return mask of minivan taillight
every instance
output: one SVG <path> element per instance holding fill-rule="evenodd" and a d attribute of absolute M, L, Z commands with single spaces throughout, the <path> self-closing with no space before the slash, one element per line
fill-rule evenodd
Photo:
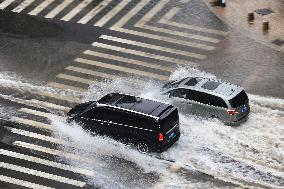
<path fill-rule="evenodd" d="M 229 115 L 237 115 L 239 112 L 235 109 L 228 109 L 227 112 Z"/>
<path fill-rule="evenodd" d="M 164 138 L 163 134 L 159 134 L 159 135 L 158 139 L 160 143 L 161 142 L 165 139 Z"/>

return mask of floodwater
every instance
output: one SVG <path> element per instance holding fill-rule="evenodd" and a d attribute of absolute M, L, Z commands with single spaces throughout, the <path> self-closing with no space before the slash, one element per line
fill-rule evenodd
<path fill-rule="evenodd" d="M 170 171 L 172 167 L 178 167 L 182 169 L 204 173 L 223 181 L 243 187 L 256 188 L 283 188 L 284 183 L 284 99 L 248 94 L 252 111 L 247 122 L 237 127 L 226 126 L 222 123 L 216 120 L 201 119 L 191 115 L 180 115 L 180 120 L 182 136 L 178 142 L 165 152 L 158 154 L 144 155 L 129 147 L 106 138 L 92 136 L 81 129 L 78 125 L 65 123 L 63 112 L 53 112 L 59 116 L 50 116 L 50 121 L 54 128 L 52 135 L 66 142 L 56 147 L 66 153 L 79 154 L 86 163 L 82 164 L 78 159 L 60 159 L 69 164 L 86 168 L 95 172 L 93 176 L 86 178 L 88 184 L 105 188 L 139 188 L 143 187 L 150 188 L 154 185 L 163 188 L 220 188 L 210 182 L 202 182 L 197 179 L 193 180 L 187 178 L 185 173 Z M 133 78 L 127 80 L 119 79 L 109 82 L 103 83 L 99 86 L 91 85 L 86 93 L 82 93 L 71 91 L 58 90 L 40 85 L 40 83 L 34 83 L 11 73 L 0 73 L 1 89 L 9 89 L 14 94 L 1 94 L 2 98 L 23 104 L 29 104 L 29 96 L 38 95 L 40 91 L 47 91 L 54 94 L 58 93 L 84 101 L 95 100 L 110 92 L 121 92 L 136 95 L 155 100 L 170 103 L 169 99 L 161 95 L 160 90 L 161 83 Z M 189 68 L 179 68 L 171 75 L 171 79 L 178 79 L 184 76 L 199 76 L 219 79 L 212 74 Z M 0 104 L 0 117 L 8 120 L 10 116 L 17 114 L 16 108 L 11 107 L 7 104 Z"/>

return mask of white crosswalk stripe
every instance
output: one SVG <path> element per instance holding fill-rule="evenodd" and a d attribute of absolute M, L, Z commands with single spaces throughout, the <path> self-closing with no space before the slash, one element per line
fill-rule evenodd
<path fill-rule="evenodd" d="M 14 184 L 19 186 L 35 189 L 56 189 L 54 188 L 45 186 L 38 184 L 37 184 L 30 182 L 14 178 L 6 176 L 0 174 L 0 181 L 2 181 L 8 183 Z"/>
<path fill-rule="evenodd" d="M 26 0 L 12 10 L 13 12 L 20 13 L 22 11 L 35 1 L 36 0 Z"/>
<path fill-rule="evenodd" d="M 92 18 L 93 18 L 111 2 L 113 1 L 111 0 L 103 0 L 101 3 L 94 8 L 87 14 L 78 21 L 77 23 L 84 24 L 88 23 Z"/>
<path fill-rule="evenodd" d="M 48 166 L 51 167 L 58 168 L 63 170 L 70 171 L 76 173 L 82 174 L 88 176 L 93 176 L 95 173 L 93 171 L 81 168 L 68 165 L 52 161 L 35 157 L 11 151 L 6 150 L 4 149 L 0 149 L 0 154 L 11 157 L 16 158 L 34 163 L 35 163 Z M 13 130 L 15 130 L 14 127 Z"/>
<path fill-rule="evenodd" d="M 61 116 L 58 116 L 51 113 L 41 112 L 43 111 L 37 111 L 32 109 L 26 108 L 22 108 L 18 110 L 21 112 L 22 112 L 35 115 L 38 116 L 44 117 L 46 118 L 50 118 L 55 116 L 61 118 Z"/>
<path fill-rule="evenodd" d="M 88 158 L 83 156 L 79 154 L 78 155 L 61 151 L 37 145 L 20 141 L 16 141 L 12 143 L 14 144 L 12 145 L 18 146 L 24 148 L 30 149 L 41 152 L 53 155 L 59 156 L 64 158 L 71 159 L 79 161 L 83 161 L 87 163 L 94 164 L 98 163 L 98 161 L 93 158 Z"/>
<path fill-rule="evenodd" d="M 82 100 L 78 97 L 72 96 L 72 94 L 68 94 L 64 95 L 59 93 L 53 93 L 49 91 L 40 91 L 38 92 L 37 93 L 37 94 L 43 96 L 52 98 L 64 101 L 67 101 L 71 103 L 80 103 L 81 101 Z"/>
<path fill-rule="evenodd" d="M 159 46 L 145 43 L 140 42 L 136 41 L 133 41 L 128 39 L 124 39 L 116 37 L 105 35 L 101 35 L 100 38 L 107 40 L 115 41 L 118 42 L 122 43 L 127 44 L 138 46 L 151 49 L 157 50 L 165 52 L 177 54 L 194 58 L 199 59 L 205 59 L 206 57 L 207 56 L 203 55 L 186 51 L 179 50 L 166 47 Z"/>
<path fill-rule="evenodd" d="M 103 26 L 111 19 L 117 14 L 126 6 L 127 6 L 129 2 L 132 2 L 129 0 L 123 0 L 110 11 L 94 25 L 97 26 L 101 27 Z"/>
<path fill-rule="evenodd" d="M 3 1 L 0 5 L 0 9 L 3 10 L 4 9 L 14 2 L 16 0 L 7 0 Z"/>
<path fill-rule="evenodd" d="M 41 129 L 52 130 L 52 126 L 51 125 L 36 121 L 23 118 L 12 116 L 10 120 L 12 121 L 10 122 L 15 122 L 21 124 L 27 125 L 37 128 Z"/>
<path fill-rule="evenodd" d="M 59 74 L 55 77 L 59 78 L 72 81 L 79 82 L 84 84 L 88 84 L 89 85 L 95 83 L 95 81 L 89 79 L 85 79 L 80 77 L 72 76 L 73 75 L 64 74 L 60 73 L 62 74 Z"/>
<path fill-rule="evenodd" d="M 37 15 L 42 11 L 48 6 L 56 0 L 46 0 L 44 1 L 34 9 L 27 14 L 33 15 Z"/>
<path fill-rule="evenodd" d="M 149 77 L 161 80 L 168 80 L 169 78 L 168 76 L 160 75 L 138 70 L 137 69 L 133 69 L 120 66 L 118 66 L 101 62 L 97 61 L 90 60 L 81 58 L 76 58 L 75 61 L 79 63 L 87 64 L 99 67 L 107 68 L 110 69 L 127 73 L 138 75 L 146 77 Z"/>
<path fill-rule="evenodd" d="M 55 82 L 50 82 L 49 81 L 48 86 L 58 88 L 67 90 L 71 90 L 75 91 L 84 92 L 86 89 L 80 87 L 76 87 L 68 85 Z"/>
<path fill-rule="evenodd" d="M 65 145 L 67 144 L 67 141 L 66 141 L 52 137 L 36 133 L 35 133 L 28 131 L 20 129 L 14 128 L 6 127 L 6 129 L 15 134 L 16 134 L 32 138 L 40 140 L 47 141 L 53 143 Z"/>
<path fill-rule="evenodd" d="M 63 17 L 62 16 L 61 20 L 68 21 L 69 21 L 74 17 L 82 10 L 92 2 L 94 0 L 83 0 L 80 4 L 73 9 L 67 14 Z"/>
<path fill-rule="evenodd" d="M 79 181 L 64 177 L 48 173 L 28 168 L 25 167 L 12 164 L 3 162 L 0 162 L 0 167 L 7 169 L 13 170 L 19 172 L 28 174 L 52 180 L 68 184 L 76 186 L 82 187 L 87 183 Z"/>
<path fill-rule="evenodd" d="M 98 52 L 89 50 L 87 50 L 82 53 L 85 54 L 90 55 L 107 59 L 112 60 L 123 62 L 130 64 L 133 64 L 145 67 L 161 70 L 171 72 L 175 70 L 175 68 L 169 67 L 164 66 L 157 64 L 148 63 L 137 60 L 132 59 L 119 56 L 108 54 Z"/>
<path fill-rule="evenodd" d="M 118 78 L 118 76 L 106 73 L 96 71 L 82 68 L 74 66 L 69 66 L 64 69 L 76 72 L 90 75 L 95 76 L 96 76 L 106 79 L 113 79 Z"/>
<path fill-rule="evenodd" d="M 64 2 L 63 0 L 61 4 L 60 4 L 46 15 L 45 18 L 53 18 L 57 15 L 68 6 L 75 0 L 64 0 Z"/>
<path fill-rule="evenodd" d="M 51 103 L 45 101 L 41 101 L 36 99 L 32 99 L 28 101 L 31 102 L 29 103 L 36 105 L 38 107 L 44 107 L 57 110 L 64 111 L 69 111 L 70 109 L 70 107 L 68 107 L 64 106 Z"/>
<path fill-rule="evenodd" d="M 92 44 L 93 46 L 103 48 L 112 50 L 120 52 L 123 52 L 139 56 L 143 56 L 149 58 L 165 61 L 170 62 L 177 64 L 186 65 L 197 66 L 197 64 L 192 62 L 179 59 L 177 59 L 160 55 L 150 53 L 146 52 L 140 51 L 135 50 L 121 47 L 109 45 L 107 44 L 97 42 L 93 42 Z"/>

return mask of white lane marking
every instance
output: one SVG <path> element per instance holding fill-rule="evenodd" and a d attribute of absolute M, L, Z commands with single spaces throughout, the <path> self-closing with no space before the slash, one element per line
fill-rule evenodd
<path fill-rule="evenodd" d="M 66 74 L 61 74 L 63 73 L 59 74 L 56 76 L 56 77 L 67 80 L 78 82 L 90 85 L 90 84 L 95 83 L 95 81 L 88 79 L 86 79 L 79 77 Z"/>
<path fill-rule="evenodd" d="M 81 99 L 76 97 L 64 95 L 57 94 L 51 93 L 47 91 L 40 91 L 36 93 L 39 95 L 44 96 L 60 100 L 67 101 L 73 103 L 81 103 Z"/>
<path fill-rule="evenodd" d="M 127 5 L 132 1 L 129 0 L 123 0 L 118 4 L 110 11 L 103 17 L 97 22 L 93 25 L 96 26 L 102 27 L 103 26 L 109 21 L 117 14 Z"/>
<path fill-rule="evenodd" d="M 145 67 L 157 69 L 165 71 L 171 72 L 175 70 L 175 68 L 168 67 L 157 64 L 153 64 L 144 62 L 137 60 L 132 59 L 119 56 L 117 56 L 109 54 L 102 53 L 89 50 L 87 50 L 82 53 L 85 54 L 90 55 L 107 59 L 112 60 L 123 62 L 130 64 L 133 64 Z"/>
<path fill-rule="evenodd" d="M 211 29 L 197 26 L 186 24 L 175 22 L 170 20 L 172 19 L 172 18 L 181 8 L 174 7 L 164 16 L 157 22 L 160 23 L 177 27 L 187 29 L 203 32 L 215 34 L 222 35 L 226 35 L 229 33 L 221 30 L 219 30 Z"/>
<path fill-rule="evenodd" d="M 50 119 L 50 118 L 55 117 L 60 118 L 58 119 L 62 119 L 65 117 L 60 116 L 50 113 L 48 113 L 44 112 L 31 109 L 27 108 L 22 108 L 17 111 L 23 112 L 25 113 L 34 115 Z"/>
<path fill-rule="evenodd" d="M 124 26 L 124 24 L 126 24 L 133 16 L 137 15 L 137 13 L 143 9 L 150 1 L 151 0 L 145 0 L 141 1 L 122 18 L 111 27 L 110 29 L 115 28 L 120 28 Z"/>
<path fill-rule="evenodd" d="M 30 99 L 32 100 L 28 100 L 33 104 L 39 105 L 36 107 L 40 107 L 45 106 L 47 108 L 55 109 L 63 111 L 68 111 L 72 108 L 64 106 L 55 104 L 49 102 L 36 100 L 37 99 Z"/>
<path fill-rule="evenodd" d="M 48 160 L 35 157 L 15 152 L 2 149 L 0 149 L 0 154 L 7 156 L 24 160 L 35 163 L 45 165 L 51 167 L 58 168 L 63 170 L 70 171 L 76 173 L 82 174 L 88 176 L 94 176 L 95 173 L 93 171 L 81 168 L 68 165 Z"/>
<path fill-rule="evenodd" d="M 114 79 L 118 77 L 115 75 L 105 73 L 91 70 L 78 67 L 72 66 L 67 66 L 69 67 L 64 68 L 68 70 L 77 72 L 90 75 L 95 76 L 96 76 L 106 79 Z"/>
<path fill-rule="evenodd" d="M 134 74 L 146 77 L 149 77 L 161 80 L 167 80 L 170 78 L 167 76 L 161 75 L 147 72 L 134 69 L 124 67 L 110 64 L 105 63 L 91 60 L 81 58 L 77 58 L 73 61 L 75 61 L 79 63 L 87 64 L 100 67 L 106 68 L 114 70 L 119 71 L 126 73 Z"/>
<path fill-rule="evenodd" d="M 48 173 L 45 172 L 32 169 L 21 166 L 16 165 L 8 163 L 2 162 L 0 162 L 0 167 L 7 169 L 13 170 L 19 172 L 28 174 L 52 180 L 59 182 L 68 184 L 76 186 L 82 187 L 87 183 L 76 180 L 60 176 Z"/>
<path fill-rule="evenodd" d="M 60 4 L 46 15 L 45 18 L 53 18 L 57 15 L 65 8 L 73 2 L 75 0 L 64 0 L 64 2 L 63 0 L 61 4 Z"/>
<path fill-rule="evenodd" d="M 9 5 L 15 1 L 16 0 L 7 0 L 3 1 L 0 5 L 0 9 L 2 10 L 9 6 Z"/>
<path fill-rule="evenodd" d="M 67 14 L 63 17 L 62 16 L 61 20 L 68 21 L 70 20 L 75 16 L 82 10 L 92 2 L 94 0 L 83 0 L 80 4 L 73 9 Z"/>
<path fill-rule="evenodd" d="M 26 0 L 12 10 L 14 12 L 20 13 L 20 12 L 30 5 L 30 4 L 34 2 L 36 0 Z"/>
<path fill-rule="evenodd" d="M 101 3 L 94 8 L 88 13 L 77 22 L 77 23 L 86 24 L 88 22 L 94 17 L 111 2 L 113 1 L 111 0 L 103 0 Z"/>
<path fill-rule="evenodd" d="M 34 9 L 27 14 L 31 15 L 37 15 L 42 11 L 53 2 L 56 0 L 46 0 L 44 1 Z"/>
<path fill-rule="evenodd" d="M 184 40 L 175 39 L 167 37 L 160 35 L 158 35 L 147 33 L 142 32 L 128 29 L 116 27 L 112 27 L 111 29 L 115 31 L 121 32 L 123 33 L 135 35 L 147 38 L 151 40 L 153 40 L 153 39 L 175 44 L 182 45 L 190 47 L 197 48 L 204 50 L 214 50 L 215 48 L 214 46 L 208 45 L 192 42 L 191 42 Z"/>
<path fill-rule="evenodd" d="M 21 118 L 13 116 L 12 116 L 10 120 L 10 121 L 15 122 L 17 123 L 31 126 L 42 129 L 52 130 L 52 126 L 51 125 L 40 122 L 39 122 L 32 120 Z"/>
<path fill-rule="evenodd" d="M 53 188 L 41 185 L 26 181 L 10 177 L 2 175 L 0 175 L 0 181 L 6 182 L 7 183 L 14 184 L 16 185 L 25 187 L 35 189 L 56 189 L 54 188 Z"/>
<path fill-rule="evenodd" d="M 17 141 L 13 142 L 13 145 L 21 147 L 30 149 L 41 152 L 54 155 L 63 157 L 69 159 L 73 159 L 79 161 L 83 161 L 92 164 L 97 164 L 98 162 L 99 161 L 95 161 L 94 158 L 88 158 L 83 156 L 79 154 L 79 155 L 74 154 L 61 151 L 37 145 L 20 141 Z"/>
<path fill-rule="evenodd" d="M 60 139 L 44 135 L 24 130 L 15 128 L 6 127 L 9 131 L 15 134 L 16 134 L 28 137 L 37 139 L 53 143 L 64 145 L 68 143 L 69 142 Z"/>
<path fill-rule="evenodd" d="M 138 42 L 139 41 L 134 41 L 127 39 L 120 38 L 106 35 L 101 35 L 100 38 L 107 40 L 115 41 L 118 42 L 126 44 L 129 44 L 146 48 L 157 50 L 170 53 L 177 54 L 194 58 L 201 59 L 205 59 L 206 57 L 207 56 L 195 53 L 179 50 L 171 48 L 154 45 L 146 43 Z"/>
<path fill-rule="evenodd" d="M 86 91 L 86 89 L 80 87 L 76 87 L 68 85 L 55 82 L 49 82 L 48 85 L 49 86 L 62 89 L 77 91 L 82 92 Z"/>
<path fill-rule="evenodd" d="M 177 59 L 160 55 L 154 54 L 149 53 L 126 48 L 115 46 L 110 45 L 97 42 L 93 42 L 92 44 L 93 46 L 107 49 L 114 50 L 114 51 L 123 52 L 139 56 L 143 56 L 145 57 L 154 59 L 159 60 L 170 62 L 177 64 L 188 65 L 195 66 L 196 68 L 197 64 L 192 62 L 179 59 Z"/>

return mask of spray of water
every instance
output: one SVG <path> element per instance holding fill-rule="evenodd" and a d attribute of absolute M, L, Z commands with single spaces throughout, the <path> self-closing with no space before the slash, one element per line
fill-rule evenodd
<path fill-rule="evenodd" d="M 174 160 L 176 165 L 189 169 L 195 169 L 226 181 L 237 183 L 249 183 L 257 188 L 258 186 L 267 187 L 278 188 L 284 185 L 284 177 L 283 173 L 284 165 L 284 148 L 283 127 L 284 123 L 283 118 L 284 112 L 283 108 L 284 100 L 270 97 L 264 97 L 248 94 L 251 102 L 252 111 L 247 122 L 238 127 L 229 127 L 216 120 L 210 120 L 197 118 L 191 115 L 184 115 L 180 114 L 180 119 L 182 136 L 178 142 L 165 152 L 161 154 L 162 158 Z M 141 154 L 127 146 L 108 139 L 92 136 L 84 131 L 77 125 L 67 125 L 64 122 L 55 120 L 51 123 L 55 126 L 55 133 L 59 137 L 66 136 L 74 142 L 78 148 L 84 149 L 84 153 L 80 152 L 87 157 L 96 157 L 100 159 L 107 156 L 117 157 L 134 163 L 145 172 L 155 172 L 168 178 L 172 178 L 172 184 L 165 181 L 160 181 L 162 188 L 173 186 L 189 185 L 187 181 L 168 171 L 169 164 L 153 157 Z M 88 91 L 85 95 L 84 101 L 95 100 L 110 92 L 119 92 L 142 96 L 151 99 L 170 103 L 171 101 L 161 94 L 159 89 L 161 85 L 153 81 L 144 81 L 133 79 L 129 81 L 121 79 L 103 83 L 99 86 L 91 85 Z M 214 75 L 199 71 L 195 69 L 180 68 L 172 74 L 171 79 L 179 79 L 188 76 L 193 76 L 207 77 L 217 79 Z M 93 179 L 89 182 L 97 183 L 103 177 Z M 120 188 L 129 187 L 123 182 L 117 182 L 121 184 Z M 108 170 L 106 167 L 110 162 L 109 161 L 101 170 Z M 114 180 L 121 180 L 118 175 Z M 205 187 L 204 183 L 197 187 Z M 68 163 L 75 163 L 73 160 Z M 89 169 L 91 165 L 87 165 Z M 103 184 L 107 184 L 101 180 Z M 206 187 L 210 187 L 208 183 Z"/>

